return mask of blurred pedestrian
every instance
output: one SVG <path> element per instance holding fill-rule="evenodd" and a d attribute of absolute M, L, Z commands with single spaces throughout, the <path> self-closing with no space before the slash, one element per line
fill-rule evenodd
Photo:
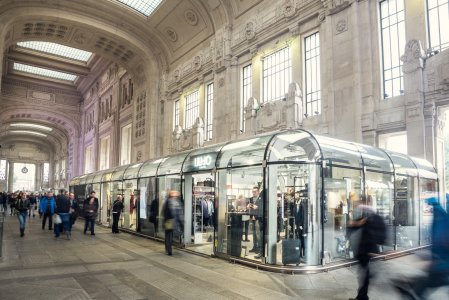
<path fill-rule="evenodd" d="M 359 205 L 354 212 L 354 218 L 349 225 L 352 231 L 351 246 L 360 264 L 359 275 L 359 286 L 356 298 L 350 298 L 350 300 L 369 300 L 368 291 L 370 278 L 374 275 L 369 273 L 371 272 L 369 266 L 371 257 L 379 252 L 379 245 L 384 245 L 386 238 L 386 227 L 383 218 L 374 212 L 373 207 L 366 205 Z"/>
<path fill-rule="evenodd" d="M 449 286 L 449 215 L 440 204 L 436 197 L 431 197 L 426 200 L 426 202 L 433 207 L 432 237 L 431 256 L 431 260 L 426 275 L 413 278 L 406 280 L 395 280 L 394 283 L 395 287 L 405 296 L 411 299 L 426 299 L 426 291 L 446 286 Z"/>
<path fill-rule="evenodd" d="M 76 220 L 79 214 L 79 205 L 77 201 L 73 192 L 70 192 L 69 194 L 70 208 L 70 222 L 69 231 L 71 232 L 72 227 Z"/>
<path fill-rule="evenodd" d="M 34 219 L 35 215 L 35 210 L 37 201 L 35 195 L 33 194 L 31 194 L 29 195 L 30 207 L 28 215 L 30 217 L 32 216 Z"/>
<path fill-rule="evenodd" d="M 95 222 L 98 210 L 99 205 L 98 198 L 95 197 L 96 192 L 95 191 L 91 191 L 88 198 L 85 199 L 83 207 L 84 212 L 85 224 L 84 229 L 84 233 L 85 235 L 89 226 L 89 228 L 92 236 L 94 236 L 95 235 L 94 230 Z"/>
<path fill-rule="evenodd" d="M 166 200 L 163 207 L 164 224 L 165 236 L 165 249 L 167 254 L 171 256 L 172 254 L 172 248 L 174 232 L 178 233 L 182 232 L 183 228 L 183 217 L 182 210 L 181 206 L 179 202 L 179 195 L 180 195 L 178 191 L 170 191 Z"/>
<path fill-rule="evenodd" d="M 20 191 L 14 207 L 17 211 L 19 223 L 20 232 L 20 236 L 23 237 L 24 235 L 26 221 L 27 215 L 30 205 L 26 192 Z"/>
<path fill-rule="evenodd" d="M 46 220 L 48 217 L 49 223 L 48 230 L 52 230 L 53 225 L 52 227 L 53 220 L 52 219 L 55 212 L 55 199 L 53 195 L 53 193 L 54 192 L 48 191 L 46 195 L 42 197 L 40 203 L 39 208 L 40 212 L 43 216 L 42 221 L 42 230 L 45 229 Z"/>
<path fill-rule="evenodd" d="M 68 240 L 69 239 L 70 239 L 71 234 L 70 229 L 70 201 L 68 197 L 68 193 L 64 192 L 66 191 L 61 191 L 60 195 L 58 195 L 56 202 L 56 214 L 58 214 L 61 220 L 61 224 L 55 224 L 55 236 L 57 239 L 60 235 L 61 231 L 63 231 L 66 235 Z"/>
<path fill-rule="evenodd" d="M 117 199 L 114 202 L 112 206 L 112 214 L 113 220 L 112 229 L 112 233 L 119 233 L 118 226 L 118 222 L 120 218 L 120 215 L 124 207 L 123 202 L 123 196 L 121 195 L 117 195 Z"/>

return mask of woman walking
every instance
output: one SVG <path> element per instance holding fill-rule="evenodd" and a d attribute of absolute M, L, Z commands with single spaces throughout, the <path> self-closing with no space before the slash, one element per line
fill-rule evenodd
<path fill-rule="evenodd" d="M 20 231 L 20 236 L 23 237 L 24 235 L 26 220 L 29 208 L 30 208 L 30 203 L 28 199 L 27 200 L 27 196 L 26 192 L 19 192 L 18 198 L 15 204 L 15 209 L 17 210 L 18 214 L 19 223 Z"/>

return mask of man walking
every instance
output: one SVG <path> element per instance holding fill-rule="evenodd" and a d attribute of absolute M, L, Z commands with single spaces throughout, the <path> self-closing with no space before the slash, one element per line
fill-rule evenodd
<path fill-rule="evenodd" d="M 123 202 L 123 196 L 121 195 L 117 195 L 117 199 L 114 202 L 112 208 L 113 223 L 112 226 L 112 233 L 119 233 L 118 227 L 118 223 L 120 218 L 120 215 L 124 207 Z"/>
<path fill-rule="evenodd" d="M 54 229 L 52 227 L 52 217 L 55 212 L 55 199 L 53 195 L 53 192 L 49 191 L 46 195 L 41 198 L 40 205 L 40 211 L 43 216 L 42 225 L 42 230 L 45 229 L 46 220 L 48 217 L 49 221 L 49 225 L 48 229 L 50 230 Z"/>
<path fill-rule="evenodd" d="M 88 198 L 86 199 L 85 199 L 83 207 L 84 212 L 85 224 L 84 229 L 84 233 L 85 235 L 89 226 L 89 228 L 92 236 L 94 236 L 95 235 L 94 230 L 95 222 L 98 210 L 99 205 L 98 198 L 95 197 L 96 192 L 95 191 L 91 191 Z"/>
<path fill-rule="evenodd" d="M 179 203 L 179 191 L 170 191 L 167 199 L 164 204 L 163 209 L 164 222 L 165 236 L 165 248 L 167 255 L 172 256 L 172 249 L 174 231 L 178 233 L 182 230 L 183 226 L 182 215 L 182 209 Z"/>
<path fill-rule="evenodd" d="M 59 216 L 62 222 L 61 224 L 55 224 L 55 236 L 57 239 L 60 235 L 61 228 L 62 229 L 63 229 L 67 237 L 67 239 L 70 239 L 71 232 L 70 231 L 70 201 L 68 197 L 68 193 L 64 192 L 66 191 L 61 191 L 61 194 L 57 196 L 56 205 L 56 212 Z"/>

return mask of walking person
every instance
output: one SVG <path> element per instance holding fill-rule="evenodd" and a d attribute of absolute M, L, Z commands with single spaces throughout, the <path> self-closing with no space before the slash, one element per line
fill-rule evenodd
<path fill-rule="evenodd" d="M 354 219 L 350 222 L 349 226 L 353 231 L 354 229 L 353 236 L 357 235 L 357 242 L 355 238 L 350 239 L 352 247 L 360 264 L 359 275 L 359 285 L 357 297 L 348 299 L 350 300 L 369 300 L 368 291 L 370 278 L 373 277 L 369 267 L 371 257 L 379 252 L 379 245 L 384 245 L 386 238 L 386 226 L 381 216 L 375 213 L 372 207 L 367 205 L 359 205 L 354 212 Z M 355 233 L 356 229 L 360 232 Z"/>
<path fill-rule="evenodd" d="M 179 195 L 180 195 L 178 191 L 170 191 L 168 197 L 165 202 L 163 208 L 164 223 L 165 237 L 165 249 L 167 254 L 171 256 L 172 255 L 172 251 L 173 237 L 175 231 L 177 233 L 182 232 L 183 225 L 182 216 L 182 209 L 179 203 Z"/>
<path fill-rule="evenodd" d="M 26 192 L 20 192 L 18 196 L 17 200 L 15 204 L 15 209 L 17 210 L 19 223 L 20 232 L 20 236 L 23 237 L 24 235 L 26 220 L 30 204 L 29 200 L 28 200 Z"/>
<path fill-rule="evenodd" d="M 121 195 L 117 195 L 117 199 L 114 202 L 112 206 L 112 214 L 113 220 L 112 229 L 112 233 L 119 233 L 118 227 L 118 223 L 120 218 L 120 215 L 123 210 L 124 207 L 123 202 L 123 196 Z"/>
<path fill-rule="evenodd" d="M 7 193 L 5 192 L 1 193 L 0 194 L 0 210 L 4 212 L 6 215 L 7 205 Z"/>
<path fill-rule="evenodd" d="M 30 207 L 28 215 L 30 217 L 32 216 L 34 219 L 35 215 L 35 210 L 37 202 L 36 197 L 35 195 L 31 194 L 29 195 Z"/>
<path fill-rule="evenodd" d="M 10 193 L 8 196 L 8 203 L 10 207 L 10 215 L 11 217 L 14 213 L 14 209 L 17 198 L 16 193 Z"/>
<path fill-rule="evenodd" d="M 56 214 L 58 214 L 62 222 L 59 224 L 55 224 L 55 236 L 57 239 L 60 235 L 62 229 L 66 235 L 68 240 L 69 239 L 71 234 L 70 227 L 70 201 L 68 197 L 68 193 L 64 191 L 62 191 L 60 195 L 58 195 L 56 202 Z"/>
<path fill-rule="evenodd" d="M 46 195 L 41 198 L 39 209 L 42 215 L 43 215 L 42 220 L 42 231 L 43 229 L 44 231 L 47 218 L 49 223 L 48 230 L 52 230 L 53 221 L 52 219 L 53 215 L 55 212 L 55 199 L 53 195 L 53 192 L 49 191 Z"/>
<path fill-rule="evenodd" d="M 96 235 L 95 234 L 94 231 L 95 221 L 97 214 L 99 205 L 98 198 L 95 197 L 95 191 L 91 191 L 88 198 L 86 199 L 85 199 L 83 207 L 84 212 L 85 224 L 84 229 L 84 233 L 85 235 L 89 226 L 89 228 L 92 236 Z"/>
<path fill-rule="evenodd" d="M 69 232 L 71 232 L 72 227 L 78 217 L 79 213 L 79 206 L 78 202 L 75 198 L 75 196 L 73 192 L 70 192 L 69 194 L 70 208 L 70 217 Z"/>

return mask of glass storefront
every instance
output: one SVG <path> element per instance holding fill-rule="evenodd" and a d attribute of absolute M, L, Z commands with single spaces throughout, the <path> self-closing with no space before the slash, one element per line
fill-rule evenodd
<path fill-rule="evenodd" d="M 275 265 L 315 266 L 352 259 L 354 255 L 348 237 L 348 225 L 351 220 L 356 219 L 362 205 L 371 207 L 384 219 L 388 230 L 387 243 L 379 250 L 383 252 L 412 248 L 430 243 L 430 225 L 432 221 L 432 211 L 425 201 L 428 197 L 438 195 L 438 179 L 435 171 L 430 163 L 401 154 L 322 136 L 316 136 L 301 130 L 288 130 L 193 150 L 146 162 L 122 166 L 115 169 L 76 178 L 71 181 L 71 189 L 85 195 L 90 189 L 101 190 L 101 210 L 99 221 L 109 226 L 111 203 L 119 193 L 125 197 L 125 207 L 120 226 L 124 230 L 135 231 L 150 237 L 164 239 L 162 210 L 169 191 L 174 190 L 181 192 L 180 202 L 183 208 L 184 228 L 173 239 L 179 244 L 197 252 Z"/>

